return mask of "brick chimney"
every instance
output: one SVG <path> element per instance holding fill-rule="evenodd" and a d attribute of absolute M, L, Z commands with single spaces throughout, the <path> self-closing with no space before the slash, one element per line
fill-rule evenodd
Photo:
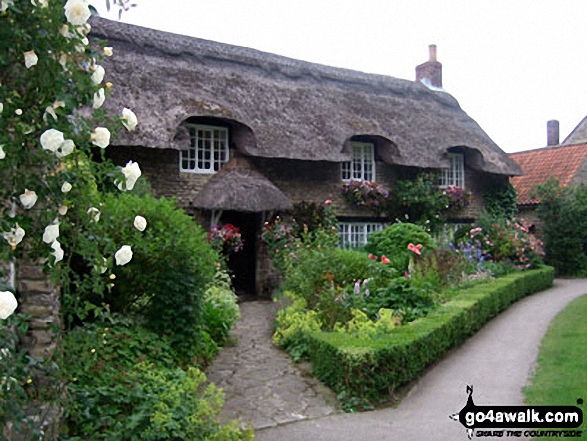
<path fill-rule="evenodd" d="M 442 64 L 436 60 L 436 53 L 437 49 L 436 45 L 429 45 L 429 60 L 426 62 L 416 67 L 416 81 L 421 81 L 426 85 L 438 88 L 442 88 Z"/>
<path fill-rule="evenodd" d="M 551 120 L 547 122 L 547 146 L 554 146 L 559 145 L 559 121 L 557 120 Z"/>

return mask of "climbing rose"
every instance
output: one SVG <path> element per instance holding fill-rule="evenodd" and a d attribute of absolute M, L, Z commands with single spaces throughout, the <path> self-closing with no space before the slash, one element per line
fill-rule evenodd
<path fill-rule="evenodd" d="M 5 12 L 8 7 L 9 6 L 14 5 L 13 0 L 1 0 L 0 3 L 0 12 Z"/>
<path fill-rule="evenodd" d="M 123 245 L 115 254 L 116 265 L 122 266 L 128 263 L 132 258 L 133 254 L 130 246 L 126 245 Z"/>
<path fill-rule="evenodd" d="M 43 238 L 43 242 L 50 244 L 54 242 L 59 236 L 59 223 L 55 223 L 57 224 L 52 224 L 47 226 L 44 231 Z"/>
<path fill-rule="evenodd" d="M 90 207 L 87 212 L 92 218 L 94 222 L 98 222 L 100 218 L 101 213 L 100 212 L 97 208 L 94 207 Z"/>
<path fill-rule="evenodd" d="M 79 26 L 84 25 L 91 16 L 91 12 L 89 8 L 88 2 L 85 0 L 68 0 L 64 7 L 66 17 L 69 23 L 75 26 Z"/>
<path fill-rule="evenodd" d="M 147 225 L 147 222 L 145 218 L 141 216 L 136 216 L 134 220 L 134 225 L 137 230 L 141 231 L 141 232 L 145 230 Z"/>
<path fill-rule="evenodd" d="M 100 108 L 103 104 L 105 100 L 105 93 L 103 88 L 99 88 L 98 92 L 94 93 L 93 102 L 93 108 L 96 109 Z"/>
<path fill-rule="evenodd" d="M 32 208 L 35 204 L 38 198 L 35 192 L 27 189 L 25 189 L 25 192 L 19 196 L 21 203 L 25 209 L 29 209 Z"/>
<path fill-rule="evenodd" d="M 63 193 L 67 193 L 72 190 L 72 185 L 68 182 L 66 182 L 68 181 L 64 182 L 61 188 L 61 190 Z"/>
<path fill-rule="evenodd" d="M 3 145 L 0 145 L 0 159 L 4 159 L 6 155 L 3 149 Z"/>
<path fill-rule="evenodd" d="M 122 168 L 122 173 L 124 174 L 126 181 L 126 188 L 124 188 L 123 183 L 119 182 L 118 181 L 117 185 L 120 190 L 132 190 L 136 182 L 141 175 L 141 171 L 137 162 L 129 161 L 126 166 Z"/>
<path fill-rule="evenodd" d="M 58 211 L 60 215 L 65 216 L 68 210 L 68 207 L 64 205 L 59 207 Z"/>
<path fill-rule="evenodd" d="M 122 112 L 122 124 L 128 129 L 126 130 L 132 131 L 134 130 L 138 122 L 136 115 L 130 109 L 126 108 L 124 108 Z"/>
<path fill-rule="evenodd" d="M 16 222 L 16 226 L 9 231 L 11 232 L 5 232 L 3 235 L 11 247 L 16 247 L 22 240 L 25 234 L 25 232 Z"/>
<path fill-rule="evenodd" d="M 63 133 L 55 129 L 48 129 L 41 135 L 40 139 L 41 145 L 44 149 L 49 151 L 54 152 L 63 144 L 64 140 Z"/>
<path fill-rule="evenodd" d="M 99 65 L 95 65 L 94 72 L 91 77 L 93 83 L 97 85 L 98 84 L 100 84 L 103 80 L 105 73 L 105 71 L 103 67 Z"/>
<path fill-rule="evenodd" d="M 72 153 L 75 147 L 75 146 L 74 142 L 70 139 L 66 139 L 61 145 L 55 152 L 55 154 L 57 158 L 61 158 L 66 156 Z"/>
<path fill-rule="evenodd" d="M 388 264 L 392 262 L 384 255 L 381 256 L 381 262 L 384 264 Z"/>
<path fill-rule="evenodd" d="M 110 141 L 110 133 L 108 129 L 101 127 L 97 127 L 91 136 L 92 142 L 95 145 L 101 148 L 105 148 L 109 145 Z"/>
<path fill-rule="evenodd" d="M 7 291 L 2 291 L 0 294 L 0 319 L 4 320 L 14 313 L 18 305 L 15 296 L 11 292 Z"/>
<path fill-rule="evenodd" d="M 420 249 L 421 251 L 422 246 L 421 244 L 415 245 L 412 243 L 410 243 L 407 248 L 409 250 L 413 252 L 418 255 L 421 255 Z"/>
<path fill-rule="evenodd" d="M 28 69 L 29 68 L 36 65 L 38 61 L 38 57 L 34 51 L 28 51 L 24 53 L 24 59 L 25 65 Z"/>
<path fill-rule="evenodd" d="M 54 250 L 52 254 L 55 258 L 55 264 L 62 260 L 63 260 L 64 253 L 61 247 L 61 244 L 56 240 L 51 244 L 51 248 Z"/>

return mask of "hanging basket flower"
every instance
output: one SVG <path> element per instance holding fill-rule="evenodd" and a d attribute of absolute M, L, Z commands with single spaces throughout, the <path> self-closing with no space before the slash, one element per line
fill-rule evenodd
<path fill-rule="evenodd" d="M 219 226 L 214 226 L 208 234 L 207 240 L 217 252 L 227 255 L 241 251 L 244 245 L 244 241 L 238 228 L 231 224 L 227 224 L 221 227 Z"/>
<path fill-rule="evenodd" d="M 449 201 L 447 209 L 457 211 L 468 207 L 470 203 L 472 198 L 472 194 L 470 190 L 457 187 L 450 187 L 450 186 L 445 189 L 444 193 L 448 196 Z"/>
<path fill-rule="evenodd" d="M 346 201 L 357 207 L 365 207 L 379 214 L 383 212 L 387 209 L 389 202 L 389 191 L 385 190 L 382 186 L 371 181 L 364 181 L 352 180 L 350 182 L 343 184 L 342 193 Z"/>

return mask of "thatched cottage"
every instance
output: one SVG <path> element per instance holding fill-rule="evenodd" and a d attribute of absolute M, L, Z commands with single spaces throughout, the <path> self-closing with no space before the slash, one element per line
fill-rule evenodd
<path fill-rule="evenodd" d="M 475 201 L 467 210 L 455 215 L 455 220 L 470 221 L 483 205 L 483 192 L 488 186 L 505 185 L 510 176 L 520 174 L 520 169 L 462 109 L 454 98 L 442 90 L 441 65 L 436 59 L 435 47 L 431 46 L 430 60 L 417 68 L 417 82 L 314 64 L 245 48 L 98 19 L 92 23 L 94 38 L 107 40 L 116 53 L 105 64 L 108 80 L 114 84 L 108 106 L 118 112 L 124 105 L 134 110 L 140 122 L 132 136 L 122 135 L 110 151 L 121 165 L 131 159 L 138 162 L 157 194 L 176 197 L 183 208 L 208 227 L 213 223 L 233 223 L 242 230 L 247 244 L 235 266 L 238 288 L 259 294 L 267 290 L 259 235 L 263 221 L 270 213 L 289 209 L 298 201 L 322 202 L 330 198 L 340 221 L 341 240 L 348 245 L 359 245 L 365 240 L 367 233 L 379 227 L 385 219 L 349 206 L 340 195 L 343 182 L 353 179 L 375 181 L 392 189 L 396 179 L 409 177 L 424 169 L 440 170 L 444 185 L 470 188 Z"/>

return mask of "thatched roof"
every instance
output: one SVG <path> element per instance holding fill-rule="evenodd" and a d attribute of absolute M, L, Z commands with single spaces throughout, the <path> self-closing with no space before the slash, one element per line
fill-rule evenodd
<path fill-rule="evenodd" d="M 520 174 L 519 168 L 460 107 L 457 101 L 445 92 L 432 91 L 418 82 L 330 67 L 291 59 L 254 50 L 183 36 L 101 19 L 93 19 L 91 37 L 107 40 L 114 49 L 114 56 L 105 61 L 106 80 L 115 84 L 106 105 L 118 111 L 124 106 L 133 109 L 138 116 L 139 126 L 132 136 L 119 138 L 117 143 L 158 148 L 183 148 L 188 146 L 177 142 L 180 125 L 191 117 L 218 117 L 230 122 L 236 122 L 248 128 L 246 140 L 236 144 L 241 153 L 252 156 L 309 160 L 342 161 L 351 159 L 342 146 L 353 136 L 368 135 L 385 139 L 389 148 L 379 153 L 386 162 L 408 166 L 436 168 L 448 165 L 446 149 L 457 146 L 467 146 L 477 158 L 474 167 L 488 172 L 509 175 Z"/>
<path fill-rule="evenodd" d="M 193 201 L 193 205 L 198 208 L 208 210 L 232 210 L 244 212 L 284 211 L 293 209 L 292 201 L 286 196 L 273 184 L 259 172 L 253 169 L 245 158 L 233 158 L 217 173 L 209 180 Z"/>

